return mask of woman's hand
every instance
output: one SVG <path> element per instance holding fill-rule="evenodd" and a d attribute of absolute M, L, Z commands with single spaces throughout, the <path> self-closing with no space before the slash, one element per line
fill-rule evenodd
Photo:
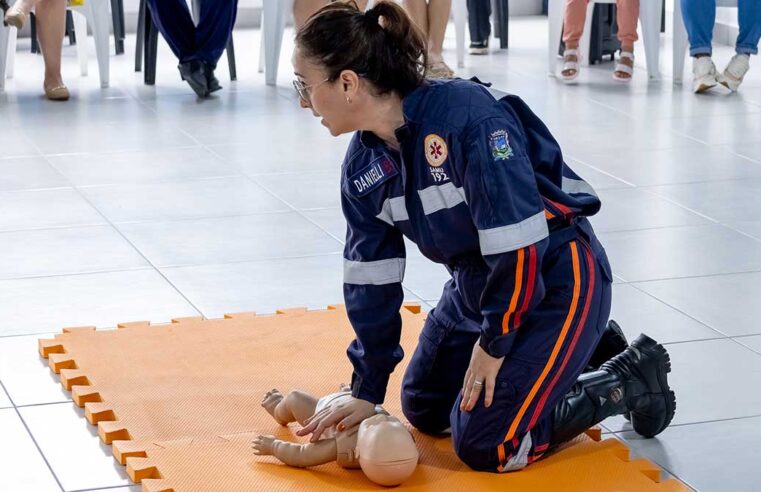
<path fill-rule="evenodd" d="M 493 399 L 496 378 L 505 357 L 498 358 L 494 358 L 481 348 L 477 341 L 472 352 L 470 363 L 463 382 L 462 397 L 460 406 L 460 410 L 468 412 L 474 408 L 480 396 L 482 390 L 485 390 L 484 407 L 490 407 L 492 403 Z"/>
<path fill-rule="evenodd" d="M 340 431 L 351 427 L 360 423 L 375 414 L 375 404 L 368 401 L 352 397 L 349 401 L 333 406 L 327 407 L 316 413 L 305 421 L 305 426 L 297 432 L 297 436 L 304 436 L 312 432 L 311 442 L 316 442 L 320 437 L 324 430 L 334 425 Z"/>

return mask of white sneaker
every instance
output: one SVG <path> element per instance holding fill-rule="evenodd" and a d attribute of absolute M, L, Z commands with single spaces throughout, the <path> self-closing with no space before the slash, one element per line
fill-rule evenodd
<path fill-rule="evenodd" d="M 695 57 L 693 60 L 693 91 L 696 93 L 702 93 L 717 85 L 717 71 L 711 57 Z"/>
<path fill-rule="evenodd" d="M 749 62 L 750 56 L 747 54 L 735 54 L 727 66 L 722 74 L 718 75 L 717 81 L 729 89 L 735 93 L 742 82 L 745 75 L 749 69 Z"/>

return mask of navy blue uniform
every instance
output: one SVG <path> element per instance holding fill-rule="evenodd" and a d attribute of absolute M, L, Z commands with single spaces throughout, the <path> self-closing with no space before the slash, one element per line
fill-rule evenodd
<path fill-rule="evenodd" d="M 237 0 L 201 0 L 198 26 L 196 28 L 185 0 L 147 0 L 153 20 L 176 56 L 181 63 L 197 60 L 206 62 L 215 68 L 229 41 L 237 14 Z"/>
<path fill-rule="evenodd" d="M 550 438 L 552 409 L 578 377 L 597 343 L 609 315 L 611 273 L 605 254 L 585 217 L 596 213 L 601 205 L 592 188 L 564 164 L 561 151 L 546 127 L 519 98 L 510 95 L 498 101 L 481 85 L 467 81 L 427 82 L 403 99 L 404 126 L 397 130 L 400 151 L 391 150 L 371 132 L 359 132 L 352 141 L 342 168 L 342 205 L 348 228 L 344 256 L 344 293 L 348 314 L 357 337 L 347 350 L 354 367 L 351 390 L 355 397 L 382 404 L 390 374 L 404 356 L 400 346 L 402 285 L 405 266 L 404 235 L 415 243 L 428 259 L 446 265 L 452 274 L 435 309 L 430 312 L 403 380 L 402 404 L 407 420 L 424 432 L 440 432 L 451 426 L 457 456 L 477 470 L 502 471 L 521 468 L 544 453 Z M 470 413 L 459 412 L 459 394 L 475 342 L 495 357 L 506 357 L 497 379 L 494 403 L 485 409 L 482 398 Z"/>

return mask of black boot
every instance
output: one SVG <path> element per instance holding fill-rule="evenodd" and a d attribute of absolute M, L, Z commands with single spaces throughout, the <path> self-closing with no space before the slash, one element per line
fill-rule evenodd
<path fill-rule="evenodd" d="M 584 372 L 590 372 L 598 369 L 603 363 L 624 351 L 628 347 L 628 343 L 622 330 L 618 324 L 613 320 L 609 320 L 603 332 L 600 340 L 592 355 Z"/>
<path fill-rule="evenodd" d="M 663 431 L 673 419 L 676 403 L 674 394 L 667 384 L 667 374 L 670 370 L 670 360 L 665 348 L 647 336 L 641 334 L 625 351 L 604 363 L 598 371 L 582 374 L 572 389 L 555 408 L 553 433 L 550 444 L 555 445 L 568 441 L 594 425 L 611 416 L 630 412 L 633 429 L 644 437 L 652 437 Z"/>
<path fill-rule="evenodd" d="M 206 98 L 210 95 L 206 73 L 206 63 L 196 60 L 192 60 L 192 61 L 180 63 L 178 66 L 182 80 L 186 81 L 197 95 L 200 98 Z"/>
<path fill-rule="evenodd" d="M 219 81 L 216 77 L 214 73 L 214 67 L 210 64 L 208 62 L 204 62 L 206 66 L 205 66 L 207 82 L 209 93 L 212 93 L 221 90 L 222 88 Z"/>

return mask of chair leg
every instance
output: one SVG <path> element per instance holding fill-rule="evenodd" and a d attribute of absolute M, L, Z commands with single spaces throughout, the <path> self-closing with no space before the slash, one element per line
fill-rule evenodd
<path fill-rule="evenodd" d="M 651 82 L 661 79 L 659 64 L 660 37 L 661 15 L 661 6 L 657 3 L 653 1 L 642 2 L 640 9 L 640 19 L 642 36 L 644 44 L 648 74 L 648 78 Z"/>
<path fill-rule="evenodd" d="M 70 45 L 76 45 L 76 33 L 74 28 L 73 19 L 73 15 L 71 11 L 67 9 L 66 16 L 66 23 L 65 32 L 69 39 Z"/>
<path fill-rule="evenodd" d="M 9 49 L 10 41 L 10 37 L 15 36 L 17 33 L 11 31 L 14 27 L 7 27 L 0 25 L 0 92 L 4 91 L 6 77 L 7 73 L 6 71 L 10 61 L 15 55 L 15 49 L 12 54 Z"/>
<path fill-rule="evenodd" d="M 76 46 L 77 55 L 80 66 L 80 72 L 82 76 L 88 76 L 88 54 L 87 31 L 87 19 L 83 11 L 77 9 L 73 16 L 74 29 L 77 34 L 79 41 Z M 81 8 L 88 8 L 86 7 L 78 7 Z"/>
<path fill-rule="evenodd" d="M 30 13 L 29 20 L 30 18 L 30 25 L 31 47 L 31 53 L 37 54 L 41 53 L 41 52 L 37 35 L 36 17 L 34 13 Z"/>
<path fill-rule="evenodd" d="M 508 0 L 497 0 L 496 4 L 497 10 L 496 14 L 499 20 L 498 22 L 500 45 L 500 49 L 504 49 L 508 48 L 509 28 L 508 26 L 509 22 L 509 4 Z"/>
<path fill-rule="evenodd" d="M 236 66 L 234 45 L 232 32 L 226 49 L 229 69 L 230 77 L 231 81 L 237 81 L 237 70 Z"/>
<path fill-rule="evenodd" d="M 135 62 L 135 71 L 139 73 L 142 69 L 143 53 L 145 37 L 145 26 L 146 4 L 146 0 L 140 0 L 138 13 L 136 35 Z"/>
<path fill-rule="evenodd" d="M 683 79 L 684 66 L 685 62 L 685 53 L 688 47 L 688 36 L 683 21 L 681 10 L 681 4 L 679 0 L 674 0 L 673 28 L 673 63 L 672 67 L 673 73 L 673 82 L 676 84 L 681 84 Z"/>
<path fill-rule="evenodd" d="M 467 9 L 465 0 L 453 0 L 452 9 L 455 27 L 457 62 L 457 66 L 460 68 L 464 67 L 465 43 L 466 45 L 465 32 L 465 28 L 467 21 Z"/>
<path fill-rule="evenodd" d="M 86 4 L 91 22 L 91 27 L 95 43 L 96 55 L 98 63 L 100 84 L 101 88 L 107 88 L 110 84 L 110 69 L 109 46 L 110 25 L 112 21 L 109 15 L 109 4 L 104 0 L 89 0 Z"/>
<path fill-rule="evenodd" d="M 265 49 L 265 84 L 272 86 L 276 85 L 278 66 L 282 41 L 286 11 L 286 3 L 279 0 L 264 0 L 263 6 Z"/>
<path fill-rule="evenodd" d="M 146 6 L 144 19 L 145 41 L 145 62 L 144 83 L 147 85 L 155 85 L 157 57 L 158 35 L 158 29 L 153 22 L 148 8 Z"/>
<path fill-rule="evenodd" d="M 113 33 L 115 44 L 115 54 L 119 55 L 124 53 L 124 40 L 125 36 L 124 15 L 123 4 L 122 0 L 111 0 L 111 10 L 113 26 Z"/>
<path fill-rule="evenodd" d="M 549 28 L 548 57 L 548 74 L 554 77 L 556 74 L 556 65 L 563 27 L 563 19 L 565 4 L 565 0 L 548 0 L 548 7 Z"/>

